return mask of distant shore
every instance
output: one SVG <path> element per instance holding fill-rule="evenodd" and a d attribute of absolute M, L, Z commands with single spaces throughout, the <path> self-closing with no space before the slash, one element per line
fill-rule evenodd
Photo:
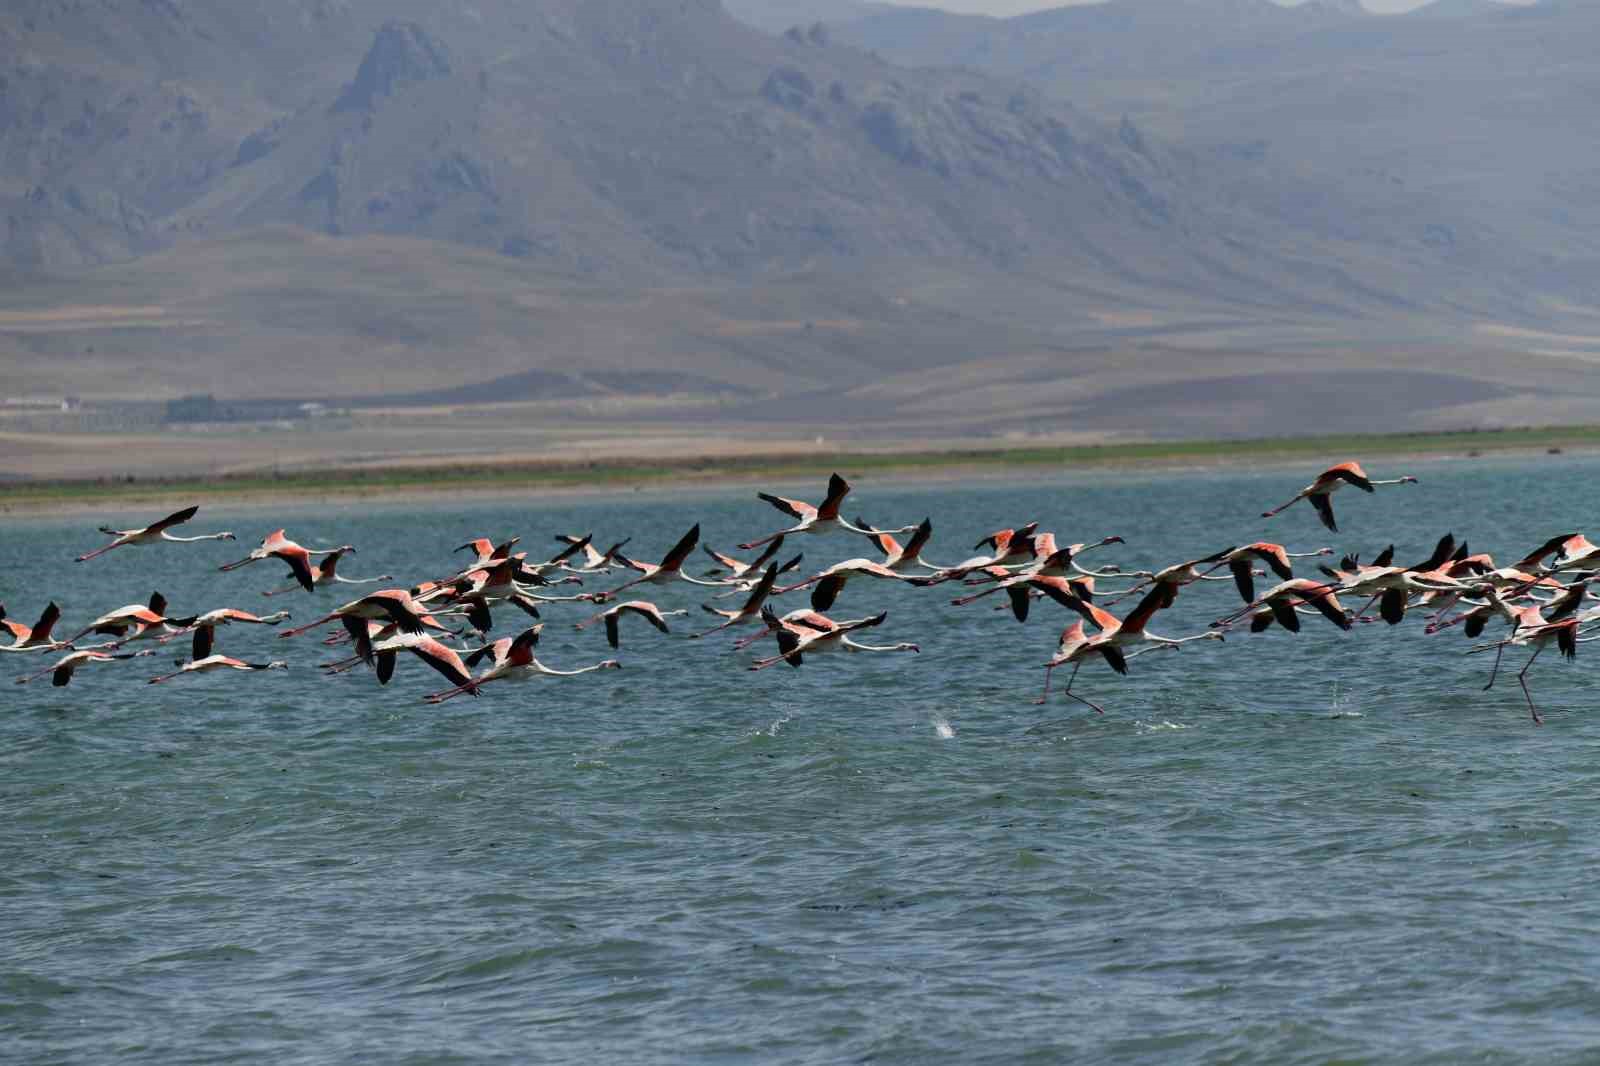
<path fill-rule="evenodd" d="M 220 505 L 419 497 L 492 497 L 516 494 L 578 494 L 824 476 L 836 470 L 848 476 L 878 476 L 900 480 L 939 480 L 963 476 L 1025 475 L 1116 467 L 1163 468 L 1224 467 L 1245 463 L 1307 462 L 1311 466 L 1354 458 L 1414 456 L 1441 457 L 1600 449 L 1600 425 L 1470 431 L 1220 440 L 1162 441 L 1046 447 L 953 448 L 934 451 L 848 451 L 706 457 L 611 459 L 586 462 L 534 462 L 361 466 L 303 471 L 259 472 L 212 477 L 98 479 L 0 482 L 0 514 L 22 515 L 201 501 Z"/>

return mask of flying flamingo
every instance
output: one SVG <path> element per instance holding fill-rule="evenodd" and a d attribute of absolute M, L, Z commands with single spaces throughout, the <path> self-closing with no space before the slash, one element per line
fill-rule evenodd
<path fill-rule="evenodd" d="M 267 616 L 260 616 L 230 607 L 207 612 L 199 616 L 185 630 L 181 630 L 161 639 L 163 643 L 188 631 L 193 631 L 192 654 L 190 658 L 196 662 L 211 657 L 216 627 L 237 623 L 275 626 L 291 616 L 288 611 L 279 611 Z"/>
<path fill-rule="evenodd" d="M 1534 652 L 1517 676 L 1526 697 L 1534 725 L 1543 725 L 1542 720 L 1533 702 L 1524 676 L 1539 656 L 1551 643 L 1555 643 L 1561 655 L 1570 661 L 1576 658 L 1576 645 L 1596 638 L 1578 638 L 1577 632 L 1580 622 L 1575 616 L 1559 621 L 1530 626 L 1519 626 L 1508 638 L 1472 648 L 1468 654 L 1491 650 L 1497 650 L 1495 666 L 1485 691 L 1493 687 L 1500 663 L 1500 655 L 1507 646 L 1533 646 Z"/>
<path fill-rule="evenodd" d="M 1335 465 L 1317 476 L 1315 480 L 1284 504 L 1262 513 L 1261 517 L 1269 519 L 1302 499 L 1307 499 L 1316 510 L 1322 522 L 1330 531 L 1338 532 L 1330 500 L 1330 495 L 1348 483 L 1370 493 L 1375 491 L 1375 486 L 1410 483 L 1416 483 L 1417 479 L 1410 475 L 1388 480 L 1371 480 L 1358 462 L 1351 461 Z"/>
<path fill-rule="evenodd" d="M 273 661 L 266 663 L 252 663 L 220 654 L 216 654 L 183 663 L 178 671 L 148 679 L 149 684 L 161 683 L 186 674 L 211 672 L 224 669 L 249 672 L 279 669 L 287 669 L 287 663 L 283 661 Z"/>
<path fill-rule="evenodd" d="M 52 686 L 63 687 L 69 684 L 76 669 L 90 664 L 132 659 L 154 654 L 154 648 L 132 653 L 114 653 L 93 649 L 88 649 L 73 652 L 40 671 L 15 679 L 16 684 L 25 684 L 47 674 L 52 674 Z"/>
<path fill-rule="evenodd" d="M 746 562 L 702 544 L 702 551 L 718 563 L 720 568 L 705 572 L 706 577 L 720 576 L 721 570 L 726 569 L 730 576 L 723 581 L 735 586 L 735 591 L 749 591 L 762 573 L 765 566 L 775 558 L 785 540 L 781 535 L 768 542 L 766 548 L 755 558 Z M 777 573 L 782 574 L 799 566 L 804 557 L 802 552 L 780 566 Z"/>
<path fill-rule="evenodd" d="M 778 618 L 776 625 L 771 621 L 772 613 L 763 608 L 760 615 L 763 625 L 761 632 L 738 638 L 733 644 L 734 651 L 742 650 L 770 635 L 775 635 L 780 629 L 788 628 L 803 636 L 811 632 L 827 632 L 837 628 L 841 624 L 808 607 L 790 611 Z"/>
<path fill-rule="evenodd" d="M 488 538 L 477 538 L 454 548 L 452 552 L 473 551 L 475 555 L 474 567 L 482 567 L 509 557 L 512 550 L 522 539 L 518 535 L 498 545 Z M 587 547 L 589 538 L 572 538 L 569 542 Z"/>
<path fill-rule="evenodd" d="M 758 497 L 798 521 L 797 525 L 739 545 L 741 550 L 750 550 L 779 537 L 791 534 L 819 534 L 841 529 L 870 537 L 884 533 L 899 534 L 916 532 L 916 525 L 889 530 L 881 530 L 856 526 L 839 516 L 840 505 L 852 487 L 835 472 L 830 478 L 827 497 L 820 506 L 766 493 L 757 493 Z"/>
<path fill-rule="evenodd" d="M 619 620 L 623 614 L 632 613 L 644 618 L 662 633 L 671 633 L 664 617 L 687 615 L 687 610 L 662 611 L 652 602 L 641 600 L 634 600 L 619 604 L 573 626 L 575 630 L 582 630 L 597 621 L 604 620 L 608 643 L 614 649 L 619 648 Z"/>
<path fill-rule="evenodd" d="M 184 537 L 175 536 L 167 532 L 169 528 L 186 523 L 198 512 L 198 504 L 172 514 L 145 527 L 128 530 L 118 530 L 100 526 L 100 532 L 115 538 L 112 543 L 78 557 L 76 561 L 81 562 L 90 560 L 122 546 L 152 544 L 163 540 L 181 543 L 189 543 L 208 540 L 235 540 L 235 535 L 230 532 Z"/>
<path fill-rule="evenodd" d="M 51 639 L 51 632 L 60 617 L 60 608 L 52 601 L 47 605 L 34 625 L 30 627 L 5 619 L 5 608 L 0 605 L 0 628 L 10 633 L 13 639 L 9 645 L 0 645 L 0 652 L 21 652 L 46 651 L 71 648 L 69 643 Z"/>
<path fill-rule="evenodd" d="M 389 589 L 372 593 L 340 606 L 333 611 L 305 625 L 280 632 L 280 638 L 290 638 L 327 623 L 337 621 L 342 623 L 355 644 L 358 654 L 365 661 L 371 661 L 373 650 L 369 628 L 364 624 L 369 621 L 393 622 L 402 632 L 421 633 L 426 629 L 444 632 L 451 632 L 432 619 L 425 608 L 414 600 L 409 592 L 403 589 Z"/>
<path fill-rule="evenodd" d="M 1212 624 L 1223 629 L 1247 615 L 1255 616 L 1264 610 L 1270 612 L 1270 617 L 1291 632 L 1300 632 L 1299 609 L 1304 605 L 1314 608 L 1342 630 L 1352 629 L 1351 618 L 1336 596 L 1336 587 L 1328 583 L 1301 578 L 1284 581 L 1270 589 L 1258 599 L 1251 601 L 1237 611 Z M 1262 632 L 1271 622 L 1264 622 L 1258 617 L 1253 617 L 1251 632 Z"/>
<path fill-rule="evenodd" d="M 874 561 L 862 557 L 843 561 L 801 582 L 773 591 L 773 595 L 781 595 L 815 585 L 811 598 L 812 608 L 818 611 L 826 611 L 832 607 L 838 595 L 853 576 L 861 576 L 884 580 L 908 580 L 907 576 Z"/>
<path fill-rule="evenodd" d="M 962 606 L 989 595 L 1003 591 L 1007 593 L 1013 613 L 1019 622 L 1026 622 L 1033 592 L 1049 596 L 1066 606 L 1074 607 L 1077 600 L 1089 600 L 1093 594 L 1093 577 L 1071 578 L 1072 563 L 1076 554 L 1095 546 L 1078 544 L 1057 550 L 1033 566 L 1014 573 L 996 567 L 998 581 L 982 591 L 952 600 L 952 605 Z M 1121 542 L 1121 537 L 1107 537 L 1100 544 Z"/>
<path fill-rule="evenodd" d="M 385 574 L 366 579 L 357 579 L 344 577 L 336 572 L 339 562 L 347 552 L 356 552 L 354 547 L 346 545 L 327 554 L 312 570 L 312 586 L 317 589 L 328 587 L 337 583 L 350 584 L 370 584 L 393 580 L 392 575 Z M 261 593 L 266 598 L 291 592 L 301 587 L 297 582 Z"/>
<path fill-rule="evenodd" d="M 663 558 L 660 564 L 640 563 L 618 552 L 615 556 L 616 560 L 629 568 L 639 572 L 641 576 L 628 581 L 613 589 L 592 595 L 593 603 L 606 603 L 622 591 L 640 584 L 664 584 L 680 579 L 696 585 L 722 588 L 724 583 L 698 580 L 682 572 L 682 567 L 698 543 L 701 528 L 696 523 Z"/>
<path fill-rule="evenodd" d="M 490 682 L 509 681 L 523 682 L 544 676 L 568 677 L 606 669 L 621 669 L 621 663 L 613 659 L 604 660 L 594 665 L 574 670 L 558 670 L 545 666 L 533 654 L 543 627 L 541 623 L 527 629 L 510 643 L 501 659 L 497 654 L 497 663 L 471 681 L 427 697 L 427 702 L 437 704 L 466 692 L 474 692 Z"/>
<path fill-rule="evenodd" d="M 880 625 L 887 617 L 887 612 L 882 612 L 875 616 L 837 625 L 829 630 L 799 630 L 783 623 L 769 606 L 762 609 L 769 628 L 774 630 L 780 649 L 780 655 L 755 661 L 749 668 L 754 671 L 763 670 L 784 661 L 796 669 L 803 664 L 804 655 L 841 651 L 856 653 L 863 652 L 919 652 L 919 646 L 910 642 L 884 646 L 858 643 L 847 635 L 855 631 Z"/>
<path fill-rule="evenodd" d="M 601 552 L 592 545 L 592 534 L 581 537 L 565 534 L 558 534 L 555 539 L 582 552 L 585 558 L 584 566 L 578 567 L 567 567 L 575 573 L 600 573 L 609 571 L 617 552 L 632 540 L 629 537 L 613 545 L 606 552 Z"/>
<path fill-rule="evenodd" d="M 890 534 L 885 531 L 869 535 L 875 545 L 885 556 L 882 562 L 884 566 L 897 572 L 905 572 L 914 567 L 921 567 L 933 571 L 945 569 L 921 559 L 921 552 L 932 535 L 931 518 L 926 518 L 916 528 L 907 542 L 903 546 Z M 858 526 L 867 527 L 868 523 L 858 515 L 856 522 Z"/>
<path fill-rule="evenodd" d="M 1019 528 L 998 530 L 977 542 L 974 549 L 990 546 L 993 554 L 970 558 L 952 567 L 943 568 L 928 576 L 912 578 L 911 583 L 918 587 L 926 587 L 966 577 L 970 572 L 997 567 L 1011 567 L 1025 564 L 1036 557 L 1035 535 L 1038 523 L 1031 522 Z"/>
<path fill-rule="evenodd" d="M 1230 570 L 1242 600 L 1248 603 L 1255 599 L 1253 578 L 1256 574 L 1252 564 L 1257 561 L 1264 563 L 1282 582 L 1295 579 L 1291 560 L 1332 555 L 1335 551 L 1329 546 L 1311 552 L 1297 553 L 1288 551 L 1283 545 L 1269 542 L 1256 542 L 1236 548 L 1225 554 L 1214 569 L 1225 566 Z"/>
<path fill-rule="evenodd" d="M 1127 674 L 1127 659 L 1155 648 L 1145 649 L 1128 656 L 1115 645 L 1108 634 L 1103 632 L 1093 637 L 1086 636 L 1083 621 L 1077 621 L 1066 627 L 1059 638 L 1057 652 L 1045 666 L 1045 683 L 1042 695 L 1034 701 L 1037 706 L 1047 702 L 1053 670 L 1071 662 L 1073 669 L 1063 692 L 1068 697 L 1082 703 L 1101 715 L 1105 713 L 1103 707 L 1072 692 L 1071 687 L 1083 662 L 1096 655 L 1101 656 L 1111 668 L 1120 674 Z"/>
<path fill-rule="evenodd" d="M 690 635 L 690 639 L 699 639 L 733 626 L 750 623 L 759 619 L 763 605 L 773 589 L 779 570 L 776 563 L 769 563 L 766 570 L 757 582 L 743 605 L 736 611 L 721 610 L 702 603 L 702 610 L 725 619 L 722 623 L 708 630 Z"/>
<path fill-rule="evenodd" d="M 1124 619 L 1119 619 L 1106 610 L 1080 600 L 1070 605 L 1101 631 L 1097 636 L 1104 637 L 1119 649 L 1148 645 L 1176 648 L 1191 642 L 1205 640 L 1224 640 L 1224 634 L 1217 628 L 1196 635 L 1180 638 L 1168 638 L 1147 631 L 1146 626 L 1155 613 L 1172 605 L 1177 592 L 1167 585 L 1158 585 L 1150 590 Z"/>
<path fill-rule="evenodd" d="M 108 647 L 115 647 L 138 640 L 172 636 L 192 625 L 197 617 L 173 618 L 166 615 L 167 602 L 158 590 L 152 594 L 147 606 L 132 604 L 100 616 L 66 642 L 72 645 L 91 632 L 113 637 Z"/>
<path fill-rule="evenodd" d="M 329 555 L 353 550 L 348 544 L 334 549 L 308 549 L 286 537 L 284 529 L 278 529 L 268 534 L 257 548 L 244 558 L 219 567 L 219 571 L 228 572 L 270 558 L 276 558 L 288 565 L 291 572 L 300 586 L 308 592 L 314 591 L 317 583 L 310 564 L 311 557 L 318 555 Z"/>
<path fill-rule="evenodd" d="M 1600 568 L 1600 547 L 1593 544 L 1583 534 L 1569 534 L 1554 538 L 1524 560 L 1518 565 L 1529 564 L 1528 568 L 1536 564 L 1546 556 L 1553 553 L 1557 556 L 1543 572 L 1546 575 L 1568 570 L 1588 570 Z"/>

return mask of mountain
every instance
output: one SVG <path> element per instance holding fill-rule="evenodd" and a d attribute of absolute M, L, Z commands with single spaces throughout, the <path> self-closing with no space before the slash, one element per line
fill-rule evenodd
<path fill-rule="evenodd" d="M 891 9 L 892 5 L 861 0 L 724 0 L 728 12 L 736 18 L 752 26 L 774 33 L 782 33 L 794 27 L 808 28 L 816 22 L 833 24 L 851 21 Z"/>
<path fill-rule="evenodd" d="M 1379 70 L 1404 65 L 1379 33 L 1392 22 L 1318 5 L 1285 10 L 1260 0 L 1127 0 L 984 24 L 1008 59 L 989 70 L 903 67 L 841 42 L 844 31 L 769 35 L 738 21 L 711 0 L 285 0 L 266 15 L 244 0 L 23 0 L 0 23 L 0 211 L 5 217 L 0 342 L 9 391 L 160 402 L 195 391 L 248 400 L 458 402 L 466 395 L 540 403 L 549 391 L 660 403 L 691 396 L 676 418 L 779 422 L 856 414 L 875 424 L 996 431 L 1024 411 L 1039 424 L 1071 416 L 1104 432 L 1168 432 L 1191 421 L 1136 401 L 1140 387 L 1215 378 L 1208 418 L 1243 432 L 1272 413 L 1220 401 L 1295 364 L 1296 380 L 1359 403 L 1379 359 L 1445 378 L 1451 404 L 1532 403 L 1489 358 L 1457 372 L 1436 354 L 1467 341 L 1475 352 L 1521 346 L 1535 332 L 1550 361 L 1538 395 L 1587 396 L 1585 318 L 1596 278 L 1585 185 L 1569 185 L 1568 237 L 1535 245 L 1430 185 L 1393 181 L 1396 165 L 1351 167 L 1338 143 L 1288 151 L 1277 139 L 1293 100 L 1309 126 L 1332 121 L 1315 79 L 1295 81 L 1290 58 L 1345 55 L 1369 41 Z M 1229 62 L 1274 82 L 1271 94 L 1237 101 L 1232 83 L 1206 90 L 1237 117 L 1173 110 L 1171 88 L 1113 108 L 1143 41 L 1180 71 Z M 1024 84 L 1035 55 L 1050 57 L 1055 96 Z M 1352 85 L 1348 113 L 1360 117 L 1383 101 Z M 1323 405 L 1324 418 L 1354 418 L 1348 402 Z M 1523 148 L 1549 132 L 1524 117 Z M 871 33 L 883 13 L 849 25 Z"/>
<path fill-rule="evenodd" d="M 1474 233 L 1484 249 L 1521 249 L 1543 264 L 1541 274 L 1593 280 L 1593 241 L 1600 233 L 1600 212 L 1586 193 L 1600 169 L 1599 125 L 1587 102 L 1600 87 L 1600 72 L 1586 61 L 1587 45 L 1600 31 L 1600 5 L 1550 1 L 1529 7 L 1470 0 L 1445 0 L 1400 17 L 1360 16 L 1327 4 L 1282 8 L 1263 0 L 1113 0 L 1094 7 L 1067 7 L 1012 19 L 974 19 L 923 12 L 883 13 L 836 28 L 835 35 L 897 62 L 920 67 L 956 67 L 1023 79 L 1092 113 L 1127 115 L 1148 132 L 1199 154 L 1257 158 L 1274 169 L 1272 184 L 1289 174 L 1325 187 L 1338 187 L 1363 204 L 1364 213 L 1397 220 L 1426 209 L 1436 241 L 1448 243 Z"/>

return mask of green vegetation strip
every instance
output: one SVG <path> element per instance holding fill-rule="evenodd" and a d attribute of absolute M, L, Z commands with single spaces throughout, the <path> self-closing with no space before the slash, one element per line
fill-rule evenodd
<path fill-rule="evenodd" d="M 1013 470 L 1174 463 L 1229 463 L 1248 460 L 1314 458 L 1318 462 L 1403 454 L 1479 453 L 1504 450 L 1600 447 L 1600 425 L 1427 433 L 1353 435 L 1220 441 L 1160 441 L 1076 446 L 997 449 L 976 448 L 921 452 L 843 452 L 720 458 L 684 458 L 653 461 L 619 460 L 568 463 L 441 465 L 247 473 L 215 477 L 140 478 L 14 482 L 0 487 L 0 507 L 22 507 L 95 500 L 132 500 L 157 497 L 245 498 L 256 495 L 367 495 L 411 490 L 600 488 L 705 480 L 723 476 L 766 477 L 805 476 L 833 472 L 934 472 L 942 469 Z"/>

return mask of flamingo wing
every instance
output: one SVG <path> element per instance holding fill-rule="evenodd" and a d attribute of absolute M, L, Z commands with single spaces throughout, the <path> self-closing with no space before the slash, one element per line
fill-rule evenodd
<path fill-rule="evenodd" d="M 814 520 L 818 514 L 818 509 L 805 502 L 777 496 L 772 494 L 757 492 L 758 497 L 778 509 L 801 521 Z"/>
<path fill-rule="evenodd" d="M 697 522 L 665 556 L 661 564 L 661 570 L 677 570 L 693 551 L 698 542 L 700 534 L 700 527 Z"/>
<path fill-rule="evenodd" d="M 1315 509 L 1323 525 L 1331 531 L 1337 533 L 1338 529 L 1329 497 L 1326 493 L 1312 493 L 1307 498 Z"/>
<path fill-rule="evenodd" d="M 174 526 L 182 524 L 193 518 L 198 510 L 198 505 L 193 505 L 172 514 L 147 527 L 146 532 L 158 532 Z"/>
<path fill-rule="evenodd" d="M 850 492 L 851 486 L 835 472 L 830 478 L 827 496 L 821 506 L 816 511 L 817 516 L 822 519 L 836 519 L 845 496 Z"/>

